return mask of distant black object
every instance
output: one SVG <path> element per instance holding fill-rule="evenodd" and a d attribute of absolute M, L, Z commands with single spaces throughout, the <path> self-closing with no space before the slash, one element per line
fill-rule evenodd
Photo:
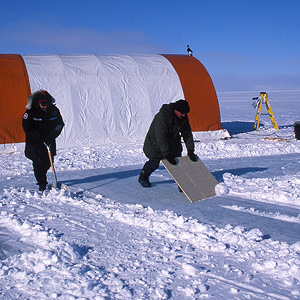
<path fill-rule="evenodd" d="M 298 140 L 300 140 L 300 121 L 298 121 L 294 123 L 293 126 L 294 126 L 295 138 Z"/>
<path fill-rule="evenodd" d="M 190 48 L 188 44 L 187 47 L 187 51 L 189 56 L 193 56 L 193 52 Z"/>

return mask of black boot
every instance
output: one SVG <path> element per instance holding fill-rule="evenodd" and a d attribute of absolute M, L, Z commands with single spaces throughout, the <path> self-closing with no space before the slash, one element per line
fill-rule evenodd
<path fill-rule="evenodd" d="M 154 160 L 150 159 L 145 163 L 143 168 L 138 179 L 138 181 L 143 187 L 147 188 L 151 187 L 151 183 L 149 182 L 149 178 L 150 176 L 159 166 L 160 161 L 158 160 Z"/>
<path fill-rule="evenodd" d="M 151 184 L 149 180 L 149 177 L 145 176 L 144 171 L 142 170 L 139 176 L 138 181 L 141 185 L 141 186 L 146 188 L 151 187 Z"/>
<path fill-rule="evenodd" d="M 43 191 L 46 190 L 46 184 L 39 184 L 39 191 Z"/>

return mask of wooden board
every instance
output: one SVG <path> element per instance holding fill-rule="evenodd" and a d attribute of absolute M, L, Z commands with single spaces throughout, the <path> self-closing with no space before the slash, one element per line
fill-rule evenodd
<path fill-rule="evenodd" d="M 162 162 L 164 166 L 187 197 L 192 203 L 196 202 L 200 200 L 208 198 L 216 195 L 215 190 L 215 186 L 219 183 L 203 163 L 198 156 L 196 162 L 191 161 L 189 156 L 175 158 L 178 164 L 174 165 L 170 164 L 166 159 L 163 159 Z"/>

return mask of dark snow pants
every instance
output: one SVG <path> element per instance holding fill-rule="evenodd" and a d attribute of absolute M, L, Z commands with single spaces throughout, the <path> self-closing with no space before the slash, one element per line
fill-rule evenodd
<path fill-rule="evenodd" d="M 158 169 L 160 161 L 161 160 L 155 160 L 149 159 L 144 165 L 143 170 L 142 168 L 142 173 L 144 177 L 149 178 L 150 175 L 157 169 Z"/>
<path fill-rule="evenodd" d="M 34 174 L 36 178 L 38 186 L 42 186 L 47 184 L 47 179 L 46 175 L 51 165 L 50 162 L 48 155 L 48 153 L 46 157 L 46 155 L 42 155 L 37 159 L 33 160 L 33 164 Z M 54 158 L 52 155 L 52 160 L 54 160 Z"/>

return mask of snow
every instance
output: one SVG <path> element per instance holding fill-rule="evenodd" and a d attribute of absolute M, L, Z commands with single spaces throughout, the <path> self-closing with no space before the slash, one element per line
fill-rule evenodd
<path fill-rule="evenodd" d="M 22 151 L 1 153 L 0 170 L 0 299 L 106 299 L 300 299 L 300 141 L 295 140 L 293 123 L 299 120 L 298 107 L 300 91 L 279 91 L 267 93 L 280 130 L 272 129 L 269 116 L 262 116 L 260 131 L 253 131 L 255 112 L 251 105 L 251 98 L 257 96 L 257 92 L 218 93 L 223 128 L 228 129 L 233 138 L 222 140 L 206 139 L 196 143 L 196 152 L 219 182 L 216 188 L 217 196 L 191 204 L 162 166 L 151 177 L 153 188 L 144 189 L 136 181 L 145 160 L 142 150 L 142 144 L 128 145 L 108 145 L 101 147 L 58 148 L 55 164 L 58 180 L 70 186 L 70 191 L 54 189 L 40 194 L 37 190 L 30 161 L 25 158 Z M 49 169 L 48 180 L 52 181 L 52 175 Z"/>

